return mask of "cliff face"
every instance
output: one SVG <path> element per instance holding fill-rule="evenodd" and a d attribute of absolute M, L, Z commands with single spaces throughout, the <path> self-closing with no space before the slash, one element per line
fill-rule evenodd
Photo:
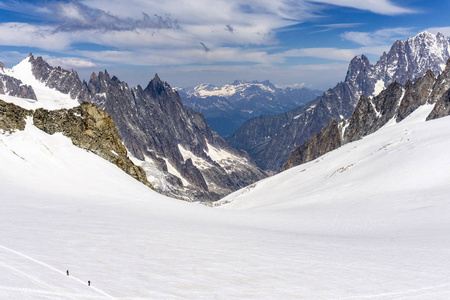
<path fill-rule="evenodd" d="M 0 129 L 11 133 L 17 130 L 24 130 L 27 117 L 33 118 L 33 125 L 49 134 L 60 132 L 71 139 L 74 145 L 92 152 L 114 164 L 139 181 L 152 188 L 152 185 L 148 182 L 145 172 L 142 168 L 135 165 L 127 156 L 127 150 L 120 140 L 119 136 L 114 123 L 110 116 L 104 111 L 89 103 L 84 103 L 72 109 L 48 110 L 40 108 L 34 111 L 24 109 L 19 106 L 0 100 Z"/>
<path fill-rule="evenodd" d="M 447 66 L 441 74 L 436 78 L 432 71 L 427 71 L 423 77 L 419 78 L 413 82 L 409 81 L 403 86 L 397 82 L 391 84 L 376 97 L 369 97 L 361 96 L 359 101 L 352 115 L 349 119 L 343 121 L 339 124 L 335 121 L 330 122 L 328 126 L 318 133 L 314 135 L 312 139 L 306 142 L 292 152 L 290 158 L 284 165 L 282 171 L 292 167 L 312 160 L 347 143 L 361 139 L 363 137 L 376 131 L 390 121 L 400 122 L 419 107 L 425 104 L 434 104 L 434 108 L 426 120 L 428 120 L 450 115 L 450 59 Z"/>

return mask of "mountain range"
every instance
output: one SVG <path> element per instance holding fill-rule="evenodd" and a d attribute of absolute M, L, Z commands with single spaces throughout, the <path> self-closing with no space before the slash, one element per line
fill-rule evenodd
<path fill-rule="evenodd" d="M 261 82 L 257 81 L 248 82 L 236 80 L 232 83 L 221 86 L 214 86 L 210 84 L 201 84 L 193 88 L 176 88 L 180 95 L 184 105 L 195 110 L 203 113 L 207 122 L 211 127 L 215 131 L 225 138 L 230 135 L 246 121 L 257 116 L 283 113 L 310 101 L 323 93 L 321 91 L 313 90 L 306 88 L 294 88 L 288 87 L 283 89 L 278 88 L 268 81 Z"/>
<path fill-rule="evenodd" d="M 328 125 L 332 118 L 339 121 L 350 117 L 361 95 L 368 97 L 377 95 L 391 83 L 396 81 L 402 84 L 406 84 L 407 80 L 414 80 L 422 76 L 428 69 L 437 74 L 442 72 L 449 57 L 450 49 L 449 39 L 439 33 L 435 35 L 427 32 L 423 32 L 405 41 L 396 41 L 388 53 L 384 53 L 376 64 L 372 65 L 365 55 L 355 57 L 350 63 L 345 80 L 327 91 L 320 97 L 304 105 L 283 114 L 257 117 L 246 122 L 231 136 L 227 140 L 233 147 L 247 151 L 260 168 L 277 172 L 287 160 L 294 149 L 302 144 Z"/>
<path fill-rule="evenodd" d="M 3 66 L 1 75 L 4 83 L 3 93 L 12 96 L 17 96 L 42 102 L 61 104 L 51 108 L 70 108 L 81 103 L 90 102 L 107 113 L 112 119 L 129 157 L 138 166 L 144 168 L 151 185 L 161 192 L 174 197 L 192 201 L 211 201 L 265 177 L 265 173 L 257 168 L 245 152 L 234 149 L 207 125 L 203 116 L 193 110 L 184 107 L 178 93 L 156 75 L 144 90 L 139 86 L 131 88 L 116 77 L 111 77 L 107 71 L 92 75 L 89 82 L 81 81 L 75 71 L 70 71 L 51 66 L 40 57 L 35 58 L 31 55 L 10 70 Z"/>

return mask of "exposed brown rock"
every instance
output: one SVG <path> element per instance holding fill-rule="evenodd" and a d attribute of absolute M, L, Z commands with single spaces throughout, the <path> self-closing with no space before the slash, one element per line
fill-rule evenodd
<path fill-rule="evenodd" d="M 0 100 L 0 129 L 11 133 L 16 130 L 21 130 L 21 131 L 25 129 L 26 121 L 26 116 L 32 116 L 33 111 L 25 109 L 19 106 Z"/>

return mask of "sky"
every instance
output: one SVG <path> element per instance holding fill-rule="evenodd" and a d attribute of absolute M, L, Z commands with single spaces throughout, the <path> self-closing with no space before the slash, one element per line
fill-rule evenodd
<path fill-rule="evenodd" d="M 366 54 L 373 64 L 398 39 L 404 40 L 425 30 L 450 36 L 450 23 L 447 16 L 450 9 L 450 1 L 392 0 L 259 0 L 168 0 L 163 2 L 154 0 L 120 0 L 26 1 L 16 0 L 0 1 L 0 60 L 10 68 L 32 52 L 34 56 L 41 56 L 51 65 L 76 70 L 82 79 L 88 80 L 91 73 L 105 70 L 133 86 L 139 84 L 145 87 L 156 73 L 173 87 L 186 87 L 206 83 L 221 85 L 237 80 L 258 81 L 268 80 L 281 87 L 306 87 L 324 90 L 344 80 L 349 61 L 356 55 Z"/>

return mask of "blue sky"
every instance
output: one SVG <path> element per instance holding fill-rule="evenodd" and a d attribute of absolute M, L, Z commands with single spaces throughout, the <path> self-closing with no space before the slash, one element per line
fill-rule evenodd
<path fill-rule="evenodd" d="M 343 80 L 350 60 L 355 55 L 366 54 L 373 64 L 398 39 L 405 39 L 425 30 L 450 36 L 450 24 L 448 16 L 450 9 L 450 1 L 388 0 L 322 0 L 318 1 L 296 0 L 171 0 L 166 1 L 142 0 L 117 1 L 113 0 L 67 1 L 0 1 L 0 61 L 11 67 L 31 52 L 36 56 L 43 56 L 50 64 L 74 69 L 86 80 L 93 71 L 107 70 L 132 86 L 140 84 L 145 86 L 155 73 L 173 86 L 191 86 L 207 82 L 218 85 L 240 80 L 268 80 L 280 86 L 304 86 L 320 89 L 326 89 Z"/>

